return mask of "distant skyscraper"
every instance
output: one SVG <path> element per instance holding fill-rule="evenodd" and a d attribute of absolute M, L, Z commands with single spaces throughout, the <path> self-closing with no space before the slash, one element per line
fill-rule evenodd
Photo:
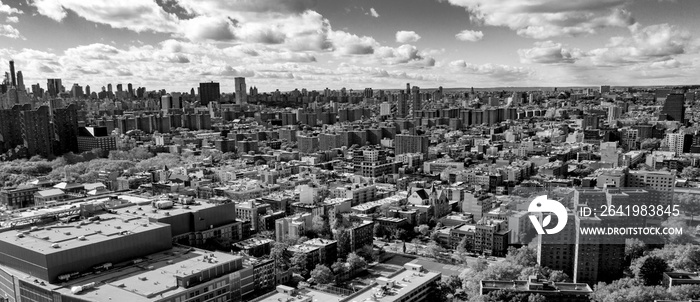
<path fill-rule="evenodd" d="M 85 93 L 87 96 L 89 98 L 91 94 L 91 90 L 89 85 L 86 85 L 85 89 Z"/>
<path fill-rule="evenodd" d="M 620 117 L 622 114 L 622 108 L 616 105 L 611 105 L 613 106 L 608 107 L 608 125 L 612 125 L 617 123 L 617 121 Z"/>
<path fill-rule="evenodd" d="M 662 121 L 665 116 L 665 120 L 674 121 L 678 121 L 683 123 L 685 114 L 685 109 L 684 102 L 685 98 L 683 94 L 669 94 L 666 98 L 664 105 L 661 111 L 661 115 L 659 119 Z"/>
<path fill-rule="evenodd" d="M 82 98 L 83 94 L 83 88 L 76 83 L 74 83 L 72 87 L 71 92 L 73 98 Z"/>
<path fill-rule="evenodd" d="M 108 93 L 112 93 L 113 92 L 112 88 L 112 84 L 110 82 L 107 86 L 107 91 Z"/>
<path fill-rule="evenodd" d="M 600 86 L 600 92 L 601 94 L 606 93 L 610 93 L 611 89 L 609 85 L 604 85 Z"/>
<path fill-rule="evenodd" d="M 16 76 L 15 72 L 14 61 L 12 60 L 9 62 L 10 66 L 10 71 L 11 81 L 10 83 L 12 87 L 17 87 Z"/>
<path fill-rule="evenodd" d="M 24 91 L 26 90 L 23 79 L 23 75 L 21 71 L 18 71 L 17 74 L 17 87 L 19 91 Z"/>
<path fill-rule="evenodd" d="M 50 96 L 52 97 L 56 97 L 60 93 L 62 85 L 62 83 L 61 79 L 48 79 L 47 82 L 47 90 Z"/>
<path fill-rule="evenodd" d="M 132 98 L 134 95 L 133 87 L 131 83 L 129 83 L 128 82 L 127 87 L 129 98 Z"/>
<path fill-rule="evenodd" d="M 211 102 L 215 101 L 219 101 L 220 97 L 220 92 L 219 83 L 212 82 L 206 83 L 200 83 L 199 91 L 200 105 L 207 106 Z"/>
<path fill-rule="evenodd" d="M 116 85 L 117 91 L 117 92 L 121 92 L 123 91 L 123 87 L 122 84 L 118 84 Z"/>
<path fill-rule="evenodd" d="M 406 92 L 404 93 L 409 94 L 411 93 L 411 88 L 410 83 L 407 83 L 406 86 Z"/>
<path fill-rule="evenodd" d="M 42 90 L 39 83 L 36 84 L 31 86 L 33 96 L 37 98 L 42 98 L 43 96 L 43 88 Z"/>
<path fill-rule="evenodd" d="M 236 104 L 241 105 L 245 105 L 247 102 L 247 95 L 245 79 L 244 77 L 237 77 L 233 80 L 235 80 L 235 82 Z"/>

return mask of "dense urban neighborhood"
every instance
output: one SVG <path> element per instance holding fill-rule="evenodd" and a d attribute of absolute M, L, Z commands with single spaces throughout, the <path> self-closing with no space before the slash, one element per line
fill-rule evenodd
<path fill-rule="evenodd" d="M 700 302 L 700 35 L 699 0 L 381 0 L 0 0 L 0 302 Z"/>
<path fill-rule="evenodd" d="M 59 79 L 49 79 L 47 92 L 37 84 L 29 90 L 14 77 L 14 62 L 9 62 L 13 75 L 1 87 L 6 95 L 1 112 L 2 162 L 0 200 L 4 211 L 0 236 L 2 291 L 6 301 L 239 301 L 318 300 L 349 301 L 502 301 L 684 301 L 700 298 L 700 249 L 695 235 L 700 206 L 700 135 L 696 126 L 698 87 L 611 87 L 518 91 L 405 87 L 397 90 L 336 90 L 259 93 L 255 87 L 247 88 L 245 78 L 235 78 L 235 94 L 221 94 L 217 82 L 201 83 L 197 93 L 158 92 L 121 84 L 94 92 L 75 84 L 68 90 Z M 538 234 L 527 205 L 541 195 L 566 206 L 569 223 L 556 235 Z M 579 228 L 623 225 L 674 228 L 680 232 L 646 238 L 623 234 L 583 234 Z M 611 216 L 626 205 L 624 218 Z"/>

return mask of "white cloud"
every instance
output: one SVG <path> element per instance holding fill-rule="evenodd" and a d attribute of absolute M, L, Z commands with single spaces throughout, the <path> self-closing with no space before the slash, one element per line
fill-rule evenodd
<path fill-rule="evenodd" d="M 594 49 L 588 52 L 592 64 L 600 66 L 616 66 L 650 62 L 666 61 L 671 59 L 675 56 L 687 53 L 693 47 L 695 42 L 689 32 L 668 24 L 661 24 L 642 27 L 638 24 L 630 26 L 631 37 L 612 37 L 606 47 Z"/>
<path fill-rule="evenodd" d="M 421 39 L 421 36 L 419 35 L 414 31 L 398 31 L 396 34 L 396 42 L 401 43 L 414 43 Z"/>
<path fill-rule="evenodd" d="M 362 37 L 342 31 L 333 31 L 329 37 L 338 53 L 344 55 L 362 55 L 373 54 L 375 50 L 379 45 L 377 41 L 370 37 L 364 36 Z"/>
<path fill-rule="evenodd" d="M 476 42 L 482 40 L 484 36 L 483 32 L 479 31 L 468 30 L 464 30 L 454 36 L 459 40 L 464 41 Z"/>
<path fill-rule="evenodd" d="M 369 13 L 372 17 L 377 18 L 381 17 L 380 16 L 376 10 L 374 9 L 376 8 L 370 8 L 370 12 Z"/>
<path fill-rule="evenodd" d="M 88 20 L 96 23 L 107 24 L 114 28 L 123 28 L 138 32 L 143 32 L 147 31 L 171 33 L 177 31 L 178 25 L 178 20 L 175 15 L 165 12 L 155 1 L 149 0 L 122 0 L 118 1 L 102 0 L 93 0 L 89 1 L 77 0 L 36 0 L 31 4 L 37 7 L 39 13 L 57 21 L 62 21 L 66 16 L 66 10 L 70 10 L 82 17 Z"/>
<path fill-rule="evenodd" d="M 9 14 L 7 15 L 18 14 L 23 14 L 23 12 L 15 8 L 13 8 L 6 4 L 2 3 L 2 1 L 0 1 L 0 13 Z"/>
<path fill-rule="evenodd" d="M 594 33 L 599 29 L 609 27 L 625 27 L 634 23 L 632 16 L 625 8 L 630 1 L 626 0 L 590 0 L 572 1 L 550 0 L 504 0 L 500 1 L 484 0 L 447 0 L 453 5 L 463 7 L 467 10 L 472 21 L 487 25 L 508 27 L 522 36 L 534 38 L 543 39 L 560 36 L 575 36 Z"/>
<path fill-rule="evenodd" d="M 0 36 L 2 36 L 15 39 L 25 39 L 19 32 L 17 29 L 12 26 L 8 24 L 3 24 L 5 25 L 0 25 Z"/>
<path fill-rule="evenodd" d="M 501 81 L 511 81 L 524 80 L 531 76 L 533 72 L 525 68 L 506 65 L 493 64 L 489 63 L 480 65 L 468 63 L 463 60 L 457 60 L 449 63 L 449 68 L 454 71 L 469 74 L 490 76 L 492 78 Z"/>
<path fill-rule="evenodd" d="M 573 63 L 584 54 L 578 49 L 572 50 L 565 48 L 562 44 L 549 41 L 544 42 L 536 42 L 534 47 L 529 49 L 519 49 L 518 52 L 521 62 L 528 64 L 535 63 L 542 64 Z"/>
<path fill-rule="evenodd" d="M 19 22 L 19 18 L 16 16 L 9 16 L 6 18 L 6 22 L 9 23 L 17 23 Z"/>

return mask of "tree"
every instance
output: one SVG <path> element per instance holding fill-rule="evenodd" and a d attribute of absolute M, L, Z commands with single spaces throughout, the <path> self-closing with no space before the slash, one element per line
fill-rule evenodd
<path fill-rule="evenodd" d="M 471 269 L 476 272 L 480 272 L 486 270 L 484 269 L 488 268 L 489 264 L 486 260 L 482 259 L 477 259 L 477 260 L 471 263 L 470 266 Z"/>
<path fill-rule="evenodd" d="M 343 228 L 335 229 L 334 239 L 338 241 L 337 245 L 338 255 L 341 258 L 351 252 L 351 242 L 350 233 L 347 229 Z"/>
<path fill-rule="evenodd" d="M 679 286 L 671 286 L 668 290 L 673 299 L 678 301 L 682 301 L 695 300 L 700 299 L 700 285 L 683 284 Z"/>
<path fill-rule="evenodd" d="M 445 252 L 445 249 L 441 246 L 435 242 L 432 242 L 427 245 L 426 250 L 429 256 L 433 257 L 437 257 L 441 255 L 441 254 Z"/>
<path fill-rule="evenodd" d="M 528 246 L 524 246 L 519 249 L 515 249 L 514 247 L 509 247 L 506 257 L 506 261 L 507 261 L 513 264 L 517 264 L 525 266 L 533 266 L 537 264 L 537 255 L 536 250 Z"/>
<path fill-rule="evenodd" d="M 336 282 L 342 282 L 346 275 L 349 271 L 349 268 L 346 262 L 336 261 L 331 267 L 331 268 L 333 272 L 336 276 Z"/>
<path fill-rule="evenodd" d="M 308 262 L 307 255 L 304 253 L 295 253 L 290 259 L 292 271 L 298 274 L 303 276 L 307 276 L 309 272 L 308 269 Z"/>
<path fill-rule="evenodd" d="M 636 279 L 624 278 L 611 282 L 610 284 L 600 283 L 594 286 L 594 290 L 589 299 L 593 302 L 643 302 L 672 299 L 671 294 L 664 288 L 660 286 L 645 286 Z"/>
<path fill-rule="evenodd" d="M 362 270 L 366 269 L 367 265 L 367 263 L 363 258 L 358 255 L 354 253 L 349 253 L 347 259 L 347 263 L 349 264 L 350 268 L 351 271 L 355 271 Z"/>
<path fill-rule="evenodd" d="M 287 249 L 289 245 L 283 242 L 273 242 L 270 254 L 271 259 L 275 260 L 275 264 L 279 271 L 286 271 L 289 267 L 289 259 L 286 254 L 287 253 Z"/>
<path fill-rule="evenodd" d="M 680 207 L 680 212 L 686 215 L 691 217 L 691 226 L 695 216 L 700 215 L 700 196 L 696 196 L 686 193 L 677 195 L 676 202 Z"/>
<path fill-rule="evenodd" d="M 328 284 L 332 282 L 334 278 L 330 268 L 326 266 L 321 264 L 317 264 L 315 268 L 310 272 L 310 275 L 314 282 L 318 283 L 319 284 Z"/>
<path fill-rule="evenodd" d="M 315 235 L 321 236 L 325 230 L 325 227 L 326 221 L 321 215 L 317 215 L 313 217 L 312 222 L 312 230 L 317 234 Z"/>
<path fill-rule="evenodd" d="M 385 235 L 385 231 L 383 225 L 382 227 L 379 223 L 375 223 L 374 226 L 373 233 L 374 237 L 380 238 L 384 236 Z"/>
<path fill-rule="evenodd" d="M 356 253 L 367 261 L 370 262 L 374 262 L 378 260 L 378 252 L 374 249 L 372 245 L 369 244 L 362 247 L 358 250 L 357 249 Z"/>
<path fill-rule="evenodd" d="M 637 279 L 639 279 L 644 285 L 649 286 L 660 285 L 663 278 L 663 273 L 668 271 L 669 267 L 666 261 L 660 257 L 652 256 L 645 256 L 638 259 L 632 264 L 632 270 Z"/>
<path fill-rule="evenodd" d="M 629 264 L 630 262 L 642 256 L 647 248 L 644 242 L 638 239 L 634 238 L 626 242 L 625 251 L 625 256 Z"/>
<path fill-rule="evenodd" d="M 491 292 L 484 296 L 483 302 L 505 302 L 503 301 L 512 302 L 545 302 L 546 300 L 544 296 L 538 294 L 520 293 L 510 289 L 502 289 L 500 290 Z"/>
<path fill-rule="evenodd" d="M 689 166 L 684 168 L 680 174 L 681 177 L 692 180 L 697 179 L 700 175 L 700 168 L 697 168 Z"/>
<path fill-rule="evenodd" d="M 428 235 L 430 231 L 430 227 L 429 226 L 425 224 L 422 224 L 418 226 L 418 232 L 422 234 L 423 236 L 427 236 Z"/>

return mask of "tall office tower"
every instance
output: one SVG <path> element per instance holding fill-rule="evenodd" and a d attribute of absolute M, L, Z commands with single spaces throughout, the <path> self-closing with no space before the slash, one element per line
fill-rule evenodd
<path fill-rule="evenodd" d="M 601 94 L 606 93 L 610 93 L 611 89 L 612 88 L 608 85 L 601 85 L 600 88 L 600 92 Z"/>
<path fill-rule="evenodd" d="M 612 125 L 617 123 L 617 121 L 620 117 L 622 114 L 622 108 L 618 106 L 615 105 L 611 105 L 608 109 L 608 125 Z"/>
<path fill-rule="evenodd" d="M 200 105 L 204 106 L 208 106 L 209 103 L 215 101 L 219 101 L 220 97 L 220 92 L 219 83 L 212 82 L 206 83 L 200 83 L 199 89 L 199 93 Z"/>
<path fill-rule="evenodd" d="M 108 93 L 112 93 L 113 92 L 112 88 L 112 84 L 110 82 L 107 86 L 107 91 Z"/>
<path fill-rule="evenodd" d="M 17 74 L 17 87 L 19 91 L 24 91 L 26 90 L 23 79 L 23 75 L 21 71 L 18 71 Z"/>
<path fill-rule="evenodd" d="M 54 151 L 55 155 L 61 155 L 70 152 L 79 153 L 77 140 L 78 134 L 78 118 L 77 107 L 75 104 L 71 104 L 64 108 L 51 108 L 53 111 L 53 125 L 55 137 Z"/>
<path fill-rule="evenodd" d="M 91 90 L 89 85 L 86 85 L 85 89 L 85 93 L 88 98 L 89 98 L 91 94 Z"/>
<path fill-rule="evenodd" d="M 419 135 L 397 134 L 395 138 L 395 154 L 398 155 L 408 153 L 422 153 L 426 156 L 428 155 L 429 139 L 427 136 Z"/>
<path fill-rule="evenodd" d="M 34 110 L 25 110 L 20 112 L 20 127 L 24 144 L 30 156 L 36 155 L 40 155 L 44 157 L 48 157 L 53 154 L 53 150 L 54 132 L 52 131 L 51 122 L 50 111 L 48 106 L 42 106 Z"/>
<path fill-rule="evenodd" d="M 130 82 L 129 84 L 128 82 L 127 87 L 129 98 L 132 98 L 134 95 L 133 85 Z"/>
<path fill-rule="evenodd" d="M 81 86 L 80 86 L 76 83 L 74 83 L 71 89 L 71 94 L 73 98 L 81 98 L 83 95 L 83 90 Z"/>
<path fill-rule="evenodd" d="M 235 83 L 236 104 L 241 105 L 245 105 L 247 102 L 247 95 L 245 79 L 244 77 L 237 77 L 234 79 Z"/>
<path fill-rule="evenodd" d="M 410 94 L 411 92 L 411 88 L 410 83 L 408 83 L 406 84 L 406 88 L 405 92 L 406 94 Z"/>
<path fill-rule="evenodd" d="M 364 98 L 372 98 L 374 94 L 372 88 L 365 88 L 363 94 Z"/>
<path fill-rule="evenodd" d="M 123 91 L 122 87 L 123 88 L 122 84 L 118 84 L 116 85 L 117 91 L 118 92 L 119 92 Z"/>
<path fill-rule="evenodd" d="M 36 84 L 31 86 L 31 91 L 34 97 L 37 98 L 42 98 L 43 96 L 43 92 L 41 88 L 39 83 Z"/>
<path fill-rule="evenodd" d="M 661 111 L 661 115 L 658 120 L 678 121 L 683 123 L 685 115 L 684 96 L 683 94 L 671 94 L 666 97 L 664 105 Z"/>
<path fill-rule="evenodd" d="M 50 96 L 52 97 L 56 97 L 60 93 L 62 85 L 62 83 L 61 79 L 48 79 L 47 82 L 47 90 Z"/>
<path fill-rule="evenodd" d="M 10 67 L 10 77 L 11 82 L 10 83 L 12 87 L 17 87 L 16 76 L 15 72 L 14 61 L 12 60 L 9 61 Z"/>

